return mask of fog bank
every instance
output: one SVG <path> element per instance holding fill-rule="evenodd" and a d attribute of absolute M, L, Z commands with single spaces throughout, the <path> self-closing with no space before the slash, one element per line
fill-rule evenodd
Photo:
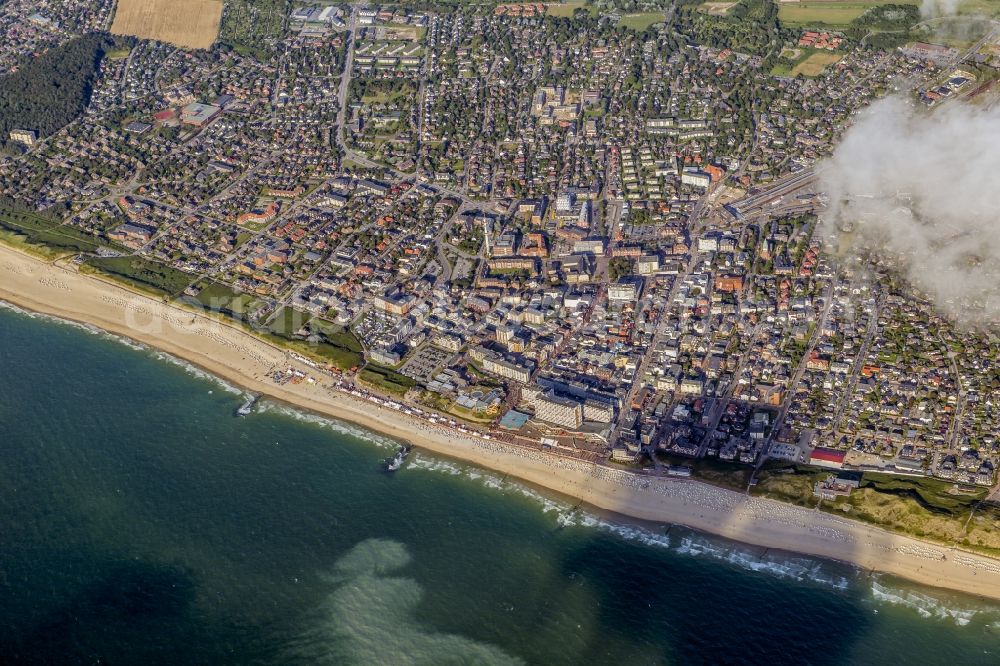
<path fill-rule="evenodd" d="M 853 254 L 870 253 L 880 259 L 896 262 L 901 273 L 942 308 L 967 323 L 1000 318 L 1000 188 L 995 183 L 1000 170 L 1000 111 L 951 103 L 931 112 L 896 96 L 879 101 L 861 113 L 831 158 L 819 166 L 821 185 L 829 197 L 828 209 L 822 215 L 826 232 L 836 237 L 840 248 Z"/>
<path fill-rule="evenodd" d="M 936 18 L 944 16 L 949 16 L 957 14 L 959 4 L 961 0 L 922 0 L 920 10 L 921 14 L 924 19 Z"/>

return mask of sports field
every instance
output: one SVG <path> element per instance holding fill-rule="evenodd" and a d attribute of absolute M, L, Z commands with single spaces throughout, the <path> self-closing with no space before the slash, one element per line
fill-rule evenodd
<path fill-rule="evenodd" d="M 116 12 L 111 29 L 112 33 L 162 41 L 186 48 L 197 49 L 207 49 L 211 47 L 218 35 L 224 0 L 118 0 Z"/>
<path fill-rule="evenodd" d="M 648 12 L 644 13 L 632 14 L 623 15 L 619 22 L 619 26 L 637 31 L 642 31 L 657 23 L 661 23 L 665 20 L 665 16 L 663 12 Z"/>

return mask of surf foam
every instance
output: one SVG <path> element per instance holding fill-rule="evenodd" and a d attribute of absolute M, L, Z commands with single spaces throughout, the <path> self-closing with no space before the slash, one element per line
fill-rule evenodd
<path fill-rule="evenodd" d="M 949 601 L 934 597 L 928 594 L 890 585 L 883 576 L 876 575 L 872 577 L 871 591 L 873 599 L 877 602 L 911 609 L 923 618 L 952 621 L 959 626 L 965 626 L 978 617 L 983 618 L 1000 616 L 1000 607 L 982 606 L 978 608 L 960 607 Z M 994 623 L 1000 623 L 999 619 Z"/>

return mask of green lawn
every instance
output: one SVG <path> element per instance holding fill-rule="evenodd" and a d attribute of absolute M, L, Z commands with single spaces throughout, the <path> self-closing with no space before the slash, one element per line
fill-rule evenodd
<path fill-rule="evenodd" d="M 787 48 L 782 51 L 781 56 L 778 61 L 772 69 L 771 74 L 774 76 L 791 76 L 792 69 L 808 58 L 812 51 L 811 49 L 795 49 Z"/>
<path fill-rule="evenodd" d="M 624 15 L 620 20 L 618 25 L 638 32 L 644 31 L 651 26 L 664 21 L 665 15 L 661 12 L 648 12 L 646 13 L 641 13 Z"/>
<path fill-rule="evenodd" d="M 698 8 L 700 11 L 709 15 L 718 16 L 723 16 L 727 15 L 730 9 L 738 3 L 735 0 L 730 2 L 720 2 L 712 0 L 702 3 Z"/>
<path fill-rule="evenodd" d="M 772 71 L 773 75 L 794 77 L 800 74 L 808 78 L 814 78 L 819 76 L 830 66 L 840 61 L 843 57 L 842 53 L 809 50 L 805 57 L 798 58 L 794 63 L 790 65 L 784 62 L 779 62 Z"/>
<path fill-rule="evenodd" d="M 546 13 L 550 16 L 568 18 L 572 18 L 574 13 L 578 9 L 585 9 L 589 6 L 586 0 L 568 0 L 558 4 L 553 4 L 547 5 Z"/>
<path fill-rule="evenodd" d="M 258 233 L 262 231 L 268 227 L 271 223 L 271 221 L 262 221 L 260 222 L 247 222 L 240 225 L 240 227 L 248 231 L 243 233 L 249 232 Z"/>
<path fill-rule="evenodd" d="M 283 337 L 272 333 L 262 336 L 268 341 L 278 346 L 286 348 L 323 363 L 331 365 L 342 370 L 346 370 L 360 366 L 363 360 L 363 356 L 357 352 L 326 342 L 313 342 L 302 339 L 294 339 Z"/>
<path fill-rule="evenodd" d="M 349 351 L 360 354 L 364 351 L 363 346 L 356 336 L 349 330 L 343 327 L 318 318 L 313 318 L 309 323 L 310 330 L 320 335 L 331 344 Z"/>

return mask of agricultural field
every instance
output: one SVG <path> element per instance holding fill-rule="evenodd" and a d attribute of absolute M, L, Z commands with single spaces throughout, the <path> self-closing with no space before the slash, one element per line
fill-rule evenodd
<path fill-rule="evenodd" d="M 209 49 L 217 38 L 223 10 L 223 0 L 119 0 L 111 29 L 112 33 L 162 41 L 186 48 L 197 49 Z"/>
<path fill-rule="evenodd" d="M 962 0 L 959 6 L 959 15 L 981 15 L 993 17 L 1000 17 L 1000 3 L 995 0 Z"/>
<path fill-rule="evenodd" d="M 919 4 L 918 0 L 802 0 L 798 2 L 782 2 L 779 6 L 779 19 L 785 26 L 800 27 L 809 27 L 823 25 L 830 27 L 846 27 L 873 6 L 888 4 L 908 4 L 915 5 Z"/>

